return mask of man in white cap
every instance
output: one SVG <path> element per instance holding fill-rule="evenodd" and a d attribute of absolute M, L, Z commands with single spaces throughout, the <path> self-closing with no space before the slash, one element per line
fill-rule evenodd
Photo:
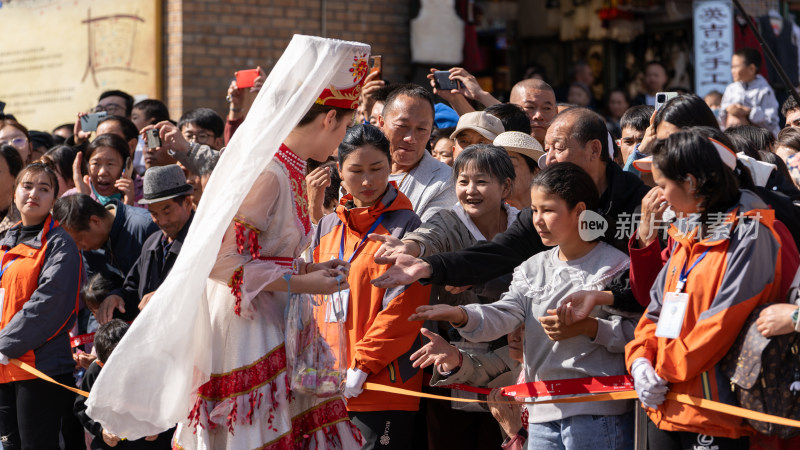
<path fill-rule="evenodd" d="M 453 157 L 456 158 L 464 149 L 470 145 L 482 143 L 489 144 L 500 134 L 505 131 L 502 123 L 499 118 L 482 111 L 475 111 L 464 114 L 460 117 L 455 131 L 451 134 L 450 139 L 454 141 Z"/>
<path fill-rule="evenodd" d="M 139 202 L 147 207 L 155 224 L 159 227 L 160 231 L 149 236 L 143 245 L 141 254 L 133 267 L 127 275 L 123 287 L 113 291 L 103 301 L 95 316 L 101 325 L 113 319 L 115 309 L 120 311 L 120 318 L 131 321 L 147 303 L 152 295 L 168 275 L 178 255 L 191 223 L 194 214 L 191 194 L 193 189 L 187 182 L 182 169 L 178 165 L 174 165 L 152 167 L 144 174 L 144 198 Z"/>

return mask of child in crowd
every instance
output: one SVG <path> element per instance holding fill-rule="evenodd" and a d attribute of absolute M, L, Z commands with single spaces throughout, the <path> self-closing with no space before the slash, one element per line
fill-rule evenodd
<path fill-rule="evenodd" d="M 704 98 L 704 100 L 709 107 L 717 118 L 719 118 L 721 109 L 721 103 L 723 94 L 716 90 L 711 90 Z"/>
<path fill-rule="evenodd" d="M 433 157 L 452 167 L 455 158 L 453 154 L 455 142 L 449 136 L 455 131 L 456 127 L 450 127 L 448 128 L 437 129 L 432 133 L 431 144 L 431 153 Z"/>
<path fill-rule="evenodd" d="M 758 73 L 761 65 L 761 56 L 757 50 L 750 48 L 744 48 L 735 52 L 732 58 L 731 69 L 732 76 L 734 81 L 726 87 L 721 101 L 719 118 L 724 127 L 751 124 L 765 128 L 776 137 L 779 131 L 778 103 L 773 90 L 767 81 Z"/>
<path fill-rule="evenodd" d="M 107 278 L 102 274 L 99 273 L 92 276 L 83 288 L 81 292 L 82 299 L 89 310 L 94 314 L 99 308 L 103 301 L 110 293 L 110 292 L 119 287 L 114 281 Z M 94 330 L 86 330 L 90 332 Z"/>
<path fill-rule="evenodd" d="M 171 449 L 171 437 L 174 430 L 169 430 L 160 434 L 133 441 L 128 441 L 105 431 L 100 423 L 94 421 L 86 413 L 85 397 L 77 395 L 74 406 L 74 412 L 83 426 L 93 438 L 90 445 L 90 450 L 103 449 Z M 82 380 L 80 388 L 85 391 L 90 391 L 101 370 L 113 351 L 130 326 L 120 319 L 113 319 L 101 326 L 95 334 L 95 346 L 97 358 L 88 368 Z M 96 288 L 100 288 L 103 282 L 96 277 L 91 280 L 97 284 Z"/>
<path fill-rule="evenodd" d="M 499 301 L 486 305 L 447 306 L 443 305 L 422 306 L 408 320 L 446 320 L 454 324 L 462 336 L 472 341 L 488 341 L 512 332 L 521 324 L 525 324 L 524 365 L 525 381 L 529 382 L 625 374 L 624 345 L 633 335 L 635 320 L 624 318 L 608 309 L 596 309 L 590 317 L 569 326 L 559 321 L 555 311 L 562 299 L 579 290 L 602 290 L 609 280 L 628 269 L 628 257 L 604 242 L 584 240 L 581 235 L 582 212 L 596 209 L 600 196 L 590 176 L 578 166 L 571 163 L 557 163 L 550 165 L 535 177 L 531 188 L 533 223 L 544 244 L 557 247 L 534 255 L 515 270 L 510 289 Z M 589 448 L 628 449 L 633 447 L 633 426 L 632 403 L 623 401 L 590 403 L 535 404 L 529 408 L 529 448 Z"/>
<path fill-rule="evenodd" d="M 81 290 L 81 298 L 89 311 L 93 316 L 99 308 L 103 301 L 109 294 L 113 290 L 119 286 L 113 280 L 106 278 L 103 274 L 97 273 L 90 278 L 87 284 L 84 285 Z M 78 348 L 74 356 L 76 363 L 87 370 L 97 357 L 92 343 L 82 344 L 83 349 Z M 79 322 L 80 327 L 78 332 L 85 334 L 96 332 L 98 325 L 97 320 L 89 320 L 84 324 Z"/>

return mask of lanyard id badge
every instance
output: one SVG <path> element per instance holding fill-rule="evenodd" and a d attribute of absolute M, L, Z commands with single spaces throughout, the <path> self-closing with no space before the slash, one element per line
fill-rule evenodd
<path fill-rule="evenodd" d="M 702 261 L 709 252 L 710 249 L 706 249 L 687 270 L 688 258 L 685 262 L 676 285 L 676 292 L 668 292 L 665 294 L 656 330 L 655 336 L 672 339 L 678 338 L 682 329 L 689 301 L 689 294 L 683 292 L 689 275 L 694 268 Z"/>
<path fill-rule="evenodd" d="M 673 339 L 678 338 L 682 329 L 683 323 L 688 306 L 689 298 L 688 293 L 668 292 L 665 295 L 655 334 L 656 337 L 660 337 Z"/>
<path fill-rule="evenodd" d="M 350 289 L 343 289 L 328 296 L 326 310 L 325 323 L 331 323 L 340 322 L 344 323 L 346 321 L 349 303 Z"/>

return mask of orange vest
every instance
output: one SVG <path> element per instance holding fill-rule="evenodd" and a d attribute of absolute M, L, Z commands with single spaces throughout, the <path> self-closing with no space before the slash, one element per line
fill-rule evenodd
<path fill-rule="evenodd" d="M 741 250 L 730 246 L 731 239 L 705 239 L 700 242 L 694 242 L 694 235 L 681 236 L 674 225 L 669 231 L 676 244 L 672 255 L 659 276 L 664 283 L 662 293 L 674 292 L 682 269 L 698 261 L 703 252 L 708 252 L 692 271 L 687 279 L 684 292 L 689 293 L 690 298 L 680 335 L 676 340 L 655 336 L 657 325 L 648 311 L 641 319 L 635 331 L 635 338 L 626 345 L 626 363 L 629 368 L 637 358 L 644 357 L 651 361 L 657 374 L 669 382 L 670 392 L 685 394 L 716 401 L 728 402 L 732 400 L 729 382 L 717 369 L 717 363 L 727 353 L 753 309 L 762 304 L 778 299 L 782 275 L 781 268 L 780 237 L 774 228 L 774 210 L 754 209 L 741 214 L 758 220 L 765 228 L 760 230 L 766 236 L 748 235 L 739 242 L 740 247 L 755 238 L 772 240 L 772 246 L 764 245 L 758 249 L 771 248 L 775 253 L 755 255 L 758 267 L 746 266 L 751 271 L 774 273 L 770 282 L 764 282 L 763 275 L 756 281 L 735 269 L 731 273 L 730 264 L 738 268 L 748 263 L 751 255 L 746 253 L 737 260 L 731 260 L 732 255 L 739 255 Z M 689 405 L 668 399 L 656 409 L 648 409 L 648 416 L 661 430 L 682 431 L 731 438 L 753 435 L 753 431 L 742 418 Z M 727 220 L 732 221 L 739 211 L 735 209 Z M 752 283 L 762 283 L 756 290 Z"/>
<path fill-rule="evenodd" d="M 4 291 L 0 321 L 0 330 L 4 329 L 30 298 L 39 285 L 39 276 L 44 263 L 47 247 L 47 235 L 50 230 L 60 225 L 49 215 L 42 230 L 42 245 L 38 250 L 23 243 L 5 251 L 1 259 L 3 271 L 0 277 L 0 286 Z M 34 376 L 16 366 L 9 364 L 0 366 L 0 383 L 33 379 Z M 36 367 L 34 348 L 16 359 Z M 49 341 L 67 328 L 74 316 L 70 315 L 56 332 L 46 340 Z M 80 290 L 75 300 L 75 318 L 79 307 Z M 79 277 L 81 276 L 82 266 L 79 270 Z"/>
<path fill-rule="evenodd" d="M 411 367 L 410 355 L 423 344 L 419 330 L 423 322 L 411 322 L 407 319 L 419 306 L 429 304 L 430 287 L 417 283 L 389 290 L 375 287 L 369 281 L 384 273 L 388 266 L 374 263 L 374 255 L 382 243 L 366 239 L 351 263 L 348 279 L 350 291 L 345 328 L 346 349 L 345 366 L 362 370 L 368 374 L 366 381 L 420 392 L 422 384 L 422 370 Z M 374 229 L 374 233 L 387 235 L 401 228 L 416 229 L 420 222 L 412 210 L 410 200 L 392 187 L 380 202 L 369 208 L 354 208 L 347 211 L 343 205 L 337 206 L 336 213 L 324 217 L 317 230 L 321 237 L 314 251 L 314 262 L 326 261 L 339 256 L 341 239 L 344 232 L 346 260 L 358 248 L 368 230 L 383 213 L 385 219 Z M 415 411 L 419 409 L 419 398 L 366 390 L 358 396 L 347 400 L 347 411 L 373 411 L 392 410 Z M 336 349 L 339 343 L 335 325 L 325 322 L 325 314 L 319 314 L 318 324 L 329 344 Z M 349 195 L 342 199 L 342 204 L 351 199 Z"/>

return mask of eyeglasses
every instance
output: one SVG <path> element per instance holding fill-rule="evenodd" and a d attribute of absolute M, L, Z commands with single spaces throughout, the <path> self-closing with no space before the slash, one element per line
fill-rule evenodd
<path fill-rule="evenodd" d="M 94 112 L 104 112 L 112 113 L 113 115 L 113 111 L 115 111 L 119 110 L 124 111 L 125 107 L 117 104 L 111 103 L 108 104 L 104 106 L 102 105 L 98 105 L 94 108 Z"/>
<path fill-rule="evenodd" d="M 20 147 L 24 145 L 28 142 L 28 139 L 24 137 L 20 137 L 9 140 L 4 140 L 0 141 L 0 145 L 9 145 L 9 144 L 15 147 Z"/>
<path fill-rule="evenodd" d="M 209 141 L 210 139 L 214 139 L 215 135 L 206 133 L 201 133 L 195 134 L 187 132 L 188 133 L 182 133 L 185 139 L 190 142 L 205 143 Z"/>

